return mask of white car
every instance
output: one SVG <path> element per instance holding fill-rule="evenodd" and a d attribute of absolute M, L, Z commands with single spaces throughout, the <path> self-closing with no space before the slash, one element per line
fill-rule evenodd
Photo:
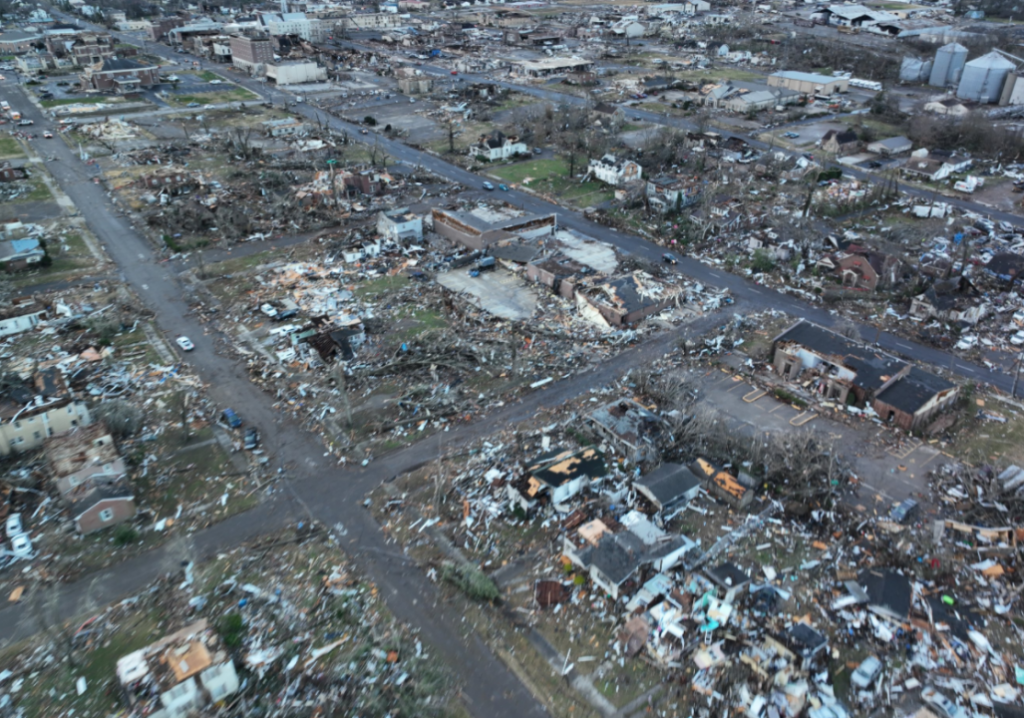
<path fill-rule="evenodd" d="M 278 312 L 276 308 L 269 303 L 261 305 L 260 310 L 263 313 L 267 316 L 273 318 L 277 316 Z"/>
<path fill-rule="evenodd" d="M 175 340 L 178 345 L 184 352 L 189 352 L 195 349 L 194 345 L 188 337 L 184 336 L 180 336 Z"/>
<path fill-rule="evenodd" d="M 24 534 L 11 538 L 11 546 L 14 557 L 18 559 L 27 559 L 33 557 L 33 548 L 30 540 L 27 535 Z"/>
<path fill-rule="evenodd" d="M 965 710 L 954 703 L 934 688 L 928 685 L 921 693 L 921 698 L 935 708 L 938 715 L 942 718 L 967 718 L 967 714 Z"/>
<path fill-rule="evenodd" d="M 1010 343 L 1015 346 L 1019 346 L 1024 345 L 1024 330 L 1020 330 L 1010 337 Z"/>
<path fill-rule="evenodd" d="M 6 533 L 8 538 L 12 539 L 17 536 L 21 535 L 25 533 L 23 527 L 20 513 L 15 513 L 8 516 L 6 522 Z"/>

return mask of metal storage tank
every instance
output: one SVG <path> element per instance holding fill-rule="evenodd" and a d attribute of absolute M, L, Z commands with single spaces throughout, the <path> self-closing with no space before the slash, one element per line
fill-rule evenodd
<path fill-rule="evenodd" d="M 996 52 L 991 52 L 970 62 L 965 65 L 957 91 L 957 98 L 984 103 L 994 103 L 999 101 L 1006 79 L 1010 72 L 1015 70 L 1016 65 Z"/>
<path fill-rule="evenodd" d="M 899 77 L 900 81 L 916 83 L 926 81 L 930 76 L 932 65 L 932 60 L 922 60 L 911 57 L 904 57 L 902 61 Z"/>
<path fill-rule="evenodd" d="M 968 54 L 967 48 L 957 43 L 950 43 L 937 50 L 928 85 L 944 87 L 958 82 Z"/>

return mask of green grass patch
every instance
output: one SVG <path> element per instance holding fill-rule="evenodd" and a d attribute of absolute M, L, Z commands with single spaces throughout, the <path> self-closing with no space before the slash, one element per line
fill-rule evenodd
<path fill-rule="evenodd" d="M 168 93 L 164 98 L 170 105 L 185 106 L 191 103 L 196 103 L 200 105 L 220 104 L 257 99 L 255 94 L 241 87 L 231 87 L 223 90 L 193 95 L 177 95 Z"/>
<path fill-rule="evenodd" d="M 199 78 L 207 82 L 219 80 L 224 80 L 224 78 L 216 73 L 208 70 L 205 70 L 197 75 Z"/>
<path fill-rule="evenodd" d="M 0 157 L 23 157 L 24 153 L 23 148 L 16 138 L 12 137 L 0 137 Z"/>
<path fill-rule="evenodd" d="M 364 282 L 359 284 L 353 288 L 354 294 L 362 300 L 372 300 L 390 292 L 400 289 L 408 285 L 411 280 L 407 276 L 395 275 L 382 277 Z"/>
<path fill-rule="evenodd" d="M 645 128 L 643 126 L 635 124 L 629 123 L 624 123 L 621 129 L 621 133 L 638 131 Z"/>
<path fill-rule="evenodd" d="M 388 334 L 388 342 L 395 345 L 412 340 L 424 332 L 445 327 L 447 323 L 443 316 L 430 309 L 416 309 L 409 307 L 395 313 L 392 325 L 398 327 L 397 331 Z"/>
<path fill-rule="evenodd" d="M 614 190 L 602 183 L 594 181 L 580 182 L 578 178 L 568 178 L 568 163 L 562 158 L 534 160 L 493 169 L 492 173 L 510 182 L 518 184 L 537 192 L 552 195 L 563 201 L 582 207 L 598 204 L 614 197 Z M 577 169 L 582 171 L 586 161 L 581 160 Z"/>

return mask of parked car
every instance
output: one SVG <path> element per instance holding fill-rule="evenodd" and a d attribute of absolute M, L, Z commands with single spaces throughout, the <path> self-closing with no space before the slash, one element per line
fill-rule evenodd
<path fill-rule="evenodd" d="M 901 524 L 910 522 L 917 514 L 919 507 L 918 503 L 912 499 L 906 499 L 891 510 L 889 516 L 890 520 Z"/>
<path fill-rule="evenodd" d="M 493 184 L 488 181 L 484 181 L 482 184 L 483 189 L 490 191 L 493 191 L 495 188 Z"/>
<path fill-rule="evenodd" d="M 858 688 L 864 690 L 869 688 L 879 676 L 883 667 L 881 662 L 876 656 L 868 656 L 853 672 L 850 679 L 852 684 Z"/>
<path fill-rule="evenodd" d="M 180 348 L 185 352 L 189 352 L 194 350 L 194 345 L 188 337 L 184 336 L 179 336 L 175 341 Z"/>
<path fill-rule="evenodd" d="M 503 184 L 498 184 L 498 189 L 502 191 L 509 191 L 509 187 L 507 185 Z"/>
<path fill-rule="evenodd" d="M 965 710 L 951 701 L 932 686 L 927 686 L 922 691 L 921 698 L 935 709 L 940 718 L 967 718 L 967 714 Z"/>
<path fill-rule="evenodd" d="M 275 319 L 278 315 L 278 311 L 272 304 L 266 303 L 260 306 L 260 311 L 267 316 Z"/>
<path fill-rule="evenodd" d="M 277 315 L 273 317 L 275 321 L 283 321 L 294 317 L 298 315 L 298 310 L 294 309 L 290 309 L 282 312 L 278 312 Z"/>
<path fill-rule="evenodd" d="M 20 126 L 29 126 L 34 125 L 34 121 L 29 119 L 23 119 L 18 122 L 19 127 Z"/>
<path fill-rule="evenodd" d="M 455 70 L 452 70 L 450 74 L 453 76 L 457 75 L 459 73 Z"/>
<path fill-rule="evenodd" d="M 48 131 L 44 131 L 43 136 L 46 139 L 51 139 L 53 138 L 53 134 L 51 131 L 47 130 Z"/>
<path fill-rule="evenodd" d="M 674 254 L 670 252 L 662 253 L 662 260 L 666 263 L 674 265 L 678 264 L 678 257 Z"/>
<path fill-rule="evenodd" d="M 191 108 L 197 108 L 201 106 L 199 103 L 195 102 L 191 102 L 186 105 L 186 107 Z"/>
<path fill-rule="evenodd" d="M 16 536 L 21 535 L 25 533 L 22 523 L 20 513 L 13 513 L 8 516 L 6 522 L 6 533 L 8 538 L 12 539 Z"/>
<path fill-rule="evenodd" d="M 247 450 L 253 450 L 259 445 L 259 436 L 258 432 L 255 428 L 251 427 L 245 431 L 244 440 L 244 448 Z"/>
<path fill-rule="evenodd" d="M 237 428 L 242 425 L 242 421 L 232 409 L 227 408 L 222 411 L 222 419 L 232 428 Z"/>
<path fill-rule="evenodd" d="M 790 131 L 786 131 L 788 132 L 783 133 L 783 137 L 788 138 L 796 138 L 800 137 L 799 133 L 794 132 Z"/>

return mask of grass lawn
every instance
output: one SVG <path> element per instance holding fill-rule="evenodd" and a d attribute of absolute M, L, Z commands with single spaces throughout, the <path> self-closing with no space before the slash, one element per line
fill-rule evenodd
<path fill-rule="evenodd" d="M 620 131 L 621 132 L 632 132 L 644 129 L 644 126 L 630 123 L 624 123 Z"/>
<path fill-rule="evenodd" d="M 224 78 L 216 73 L 208 70 L 204 70 L 204 71 L 198 74 L 198 77 L 203 80 L 208 82 L 218 80 L 223 80 Z"/>
<path fill-rule="evenodd" d="M 568 177 L 568 166 L 563 158 L 535 160 L 493 169 L 492 173 L 512 183 L 516 183 L 535 191 L 552 195 L 559 199 L 581 207 L 594 205 L 614 197 L 614 191 L 600 182 L 582 182 Z M 584 166 L 581 162 L 580 169 Z"/>
<path fill-rule="evenodd" d="M 115 104 L 125 101 L 121 98 L 97 96 L 98 97 L 66 98 L 59 98 L 46 100 L 42 100 L 40 104 L 44 108 L 51 108 L 61 106 L 79 104 Z"/>
<path fill-rule="evenodd" d="M 12 284 L 17 287 L 30 286 L 50 281 L 72 278 L 64 275 L 94 267 L 96 262 L 80 234 L 68 234 L 63 240 L 57 239 L 48 241 L 47 248 L 52 261 L 50 267 L 41 267 L 24 272 L 20 272 L 12 277 Z"/>
<path fill-rule="evenodd" d="M 395 275 L 382 277 L 364 282 L 350 288 L 359 299 L 365 301 L 372 301 L 406 286 L 411 281 L 407 276 L 395 274 Z"/>
<path fill-rule="evenodd" d="M 201 105 L 214 104 L 219 104 L 249 100 L 257 99 L 256 95 L 242 87 L 232 87 L 225 89 L 207 93 L 201 93 L 194 95 L 183 95 L 167 94 L 165 98 L 170 105 L 186 106 L 191 103 L 197 103 Z"/>
<path fill-rule="evenodd" d="M 765 81 L 767 75 L 729 66 L 728 68 L 716 68 L 713 70 L 702 70 L 684 71 L 673 73 L 676 76 L 681 79 L 694 81 L 703 78 L 708 78 L 714 80 L 760 81 Z"/>
<path fill-rule="evenodd" d="M 23 157 L 24 153 L 22 147 L 16 138 L 10 137 L 0 137 L 0 157 Z"/>

